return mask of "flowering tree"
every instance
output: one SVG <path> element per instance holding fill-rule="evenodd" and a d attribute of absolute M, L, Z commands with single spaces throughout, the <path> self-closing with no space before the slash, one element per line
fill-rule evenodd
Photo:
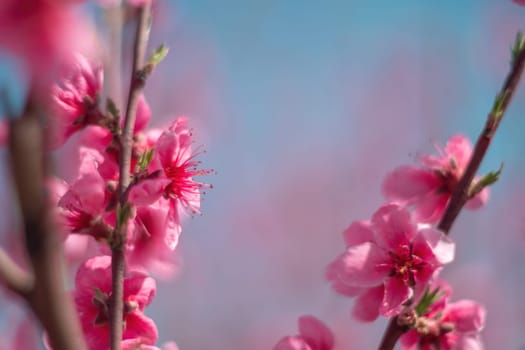
<path fill-rule="evenodd" d="M 29 88 L 22 113 L 8 110 L 9 123 L 0 124 L 0 142 L 6 146 L 19 209 L 21 238 L 25 242 L 24 257 L 20 263 L 5 250 L 0 250 L 0 282 L 25 303 L 44 329 L 43 341 L 47 349 L 159 349 L 157 325 L 146 309 L 156 295 L 156 277 L 174 270 L 174 251 L 178 244 L 185 217 L 199 213 L 203 191 L 211 186 L 199 178 L 214 172 L 202 166 L 198 158 L 201 152 L 194 146 L 190 119 L 183 116 L 175 118 L 163 129 L 148 129 L 152 114 L 143 90 L 149 77 L 168 55 L 165 44 L 150 53 L 147 49 L 152 18 L 153 0 L 97 1 L 109 17 L 110 44 L 105 52 L 98 49 L 100 41 L 97 33 L 75 9 L 83 1 L 7 0 L 0 8 L 0 29 L 20 28 L 13 36 L 1 35 L 0 46 L 23 62 L 29 77 Z M 502 169 L 478 176 L 478 169 L 515 92 L 525 65 L 525 38 L 519 33 L 512 47 L 511 69 L 489 113 L 475 146 L 464 135 L 454 135 L 433 155 L 420 156 L 420 166 L 402 165 L 386 175 L 382 188 L 386 201 L 366 220 L 355 221 L 343 232 L 344 250 L 326 267 L 326 278 L 336 293 L 356 299 L 351 315 L 361 322 L 372 322 L 381 316 L 391 319 L 379 343 L 379 349 L 393 349 L 398 340 L 402 349 L 482 349 L 481 335 L 485 322 L 485 309 L 480 303 L 470 300 L 451 301 L 452 290 L 438 275 L 443 269 L 454 262 L 456 245 L 450 236 L 452 225 L 463 208 L 478 209 L 488 201 L 488 187 L 498 180 Z M 319 319 L 310 315 L 299 317 L 299 334 L 278 339 L 275 350 L 328 350 L 336 347 L 336 334 Z M 64 181 L 53 174 L 52 153 L 72 142 L 79 158 L 73 181 Z M 126 20 L 134 25 L 131 74 L 126 99 L 122 97 L 123 28 Z M 72 289 L 64 284 L 65 266 L 77 259 Z M 14 348 L 27 348 L 25 336 L 16 334 Z M 173 341 L 161 346 L 165 350 L 178 349 Z M 104 55 L 111 57 L 104 65 Z"/>

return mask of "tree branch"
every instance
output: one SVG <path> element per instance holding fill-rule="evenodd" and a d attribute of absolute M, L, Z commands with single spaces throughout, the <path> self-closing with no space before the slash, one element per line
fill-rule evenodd
<path fill-rule="evenodd" d="M 151 17 L 151 4 L 147 4 L 139 9 L 133 53 L 133 63 L 130 86 L 123 130 L 120 140 L 120 153 L 119 157 L 120 175 L 118 187 L 119 203 L 117 215 L 119 217 L 125 209 L 127 200 L 125 194 L 131 178 L 130 172 L 133 141 L 133 130 L 135 123 L 138 100 L 145 83 L 141 74 L 143 67 L 149 33 Z M 111 337 L 110 342 L 112 350 L 120 350 L 123 330 L 123 282 L 125 270 L 125 260 L 124 251 L 125 247 L 127 214 L 122 221 L 118 219 L 112 242 L 112 293 L 110 303 L 110 321 Z"/>
<path fill-rule="evenodd" d="M 448 235 L 453 224 L 467 200 L 469 199 L 469 189 L 497 129 L 507 109 L 516 90 L 525 66 L 525 46 L 521 45 L 512 62 L 511 69 L 496 99 L 493 109 L 488 115 L 487 120 L 483 129 L 477 140 L 472 156 L 467 167 L 450 199 L 444 214 L 437 227 L 446 234 Z M 391 319 L 378 348 L 380 350 L 392 350 L 400 336 L 405 332 L 397 323 L 397 317 Z"/>
<path fill-rule="evenodd" d="M 29 285 L 30 279 L 27 275 L 20 280 L 23 295 L 46 331 L 50 343 L 54 350 L 86 349 L 83 337 L 76 312 L 69 294 L 64 290 L 63 266 L 61 250 L 62 246 L 56 235 L 50 215 L 49 204 L 49 199 L 46 195 L 44 182 L 46 171 L 43 151 L 44 147 L 44 141 L 43 132 L 39 118 L 35 94 L 31 92 L 28 98 L 28 102 L 22 117 L 11 121 L 9 137 L 9 151 L 11 168 L 21 214 L 23 221 L 26 248 L 33 271 L 34 281 L 31 288 L 25 290 Z M 21 269 L 17 268 L 11 273 L 19 273 Z"/>
<path fill-rule="evenodd" d="M 19 267 L 6 253 L 3 249 L 0 249 L 0 283 L 4 284 L 9 290 L 25 299 L 26 299 L 33 286 L 33 279 L 31 275 L 27 272 Z"/>

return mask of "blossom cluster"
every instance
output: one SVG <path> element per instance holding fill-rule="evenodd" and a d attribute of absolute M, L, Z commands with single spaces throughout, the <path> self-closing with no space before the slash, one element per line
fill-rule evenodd
<path fill-rule="evenodd" d="M 109 347 L 109 319 L 112 284 L 110 248 L 114 245 L 117 223 L 120 219 L 126 235 L 125 251 L 127 271 L 124 280 L 124 327 L 122 345 L 123 349 L 135 349 L 141 346 L 153 346 L 158 339 L 157 328 L 153 320 L 145 315 L 144 311 L 155 295 L 156 285 L 151 275 L 164 276 L 174 271 L 174 253 L 181 231 L 181 222 L 188 214 L 199 213 L 201 192 L 208 185 L 194 180 L 196 176 L 208 174 L 210 170 L 199 170 L 200 162 L 195 159 L 198 154 L 192 148 L 192 134 L 186 117 L 178 117 L 164 130 L 146 128 L 152 114 L 144 96 L 139 97 L 133 134 L 132 159 L 130 166 L 131 184 L 123 194 L 126 205 L 122 207 L 118 189 L 121 145 L 122 121 L 117 111 L 110 107 L 105 110 L 101 109 L 103 69 L 79 54 L 75 60 L 56 85 L 51 88 L 52 112 L 47 127 L 51 136 L 49 147 L 55 149 L 63 145 L 75 133 L 82 132 L 79 149 L 80 163 L 77 178 L 70 183 L 56 179 L 49 186 L 56 210 L 57 220 L 61 225 L 66 243 L 71 237 L 84 238 L 84 247 L 93 246 L 85 255 L 92 256 L 82 263 L 76 274 L 74 298 L 87 344 L 90 349 L 105 349 Z M 71 244 L 65 249 L 78 249 L 78 239 Z"/>
<path fill-rule="evenodd" d="M 418 349 L 481 349 L 479 334 L 484 325 L 485 312 L 482 306 L 470 300 L 449 303 L 450 287 L 434 289 L 431 293 L 428 287 L 437 284 L 437 278 L 444 265 L 453 261 L 455 253 L 455 243 L 438 228 L 438 224 L 469 162 L 472 152 L 472 147 L 466 136 L 456 135 L 451 137 L 443 149 L 438 148 L 438 155 L 424 155 L 420 157 L 421 166 L 402 166 L 395 169 L 386 176 L 381 189 L 388 202 L 378 208 L 369 220 L 355 221 L 343 232 L 345 250 L 326 268 L 326 277 L 338 294 L 356 298 L 352 312 L 353 318 L 364 323 L 376 320 L 379 316 L 396 317 L 410 330 L 402 338 L 403 350 Z M 329 329 L 318 321 L 301 318 L 299 322 L 301 332 L 300 336 L 283 338 L 274 349 L 332 349 L 334 342 Z M 485 187 L 470 196 L 466 204 L 466 208 L 479 209 L 488 199 L 488 189 Z"/>

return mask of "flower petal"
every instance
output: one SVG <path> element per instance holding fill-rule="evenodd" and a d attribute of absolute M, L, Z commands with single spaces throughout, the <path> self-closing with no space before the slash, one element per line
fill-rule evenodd
<path fill-rule="evenodd" d="M 397 248 L 401 246 L 408 246 L 410 242 L 416 234 L 416 226 L 412 221 L 408 210 L 396 204 L 387 204 L 378 209 L 374 214 L 371 221 L 376 240 L 379 246 L 388 250 Z"/>
<path fill-rule="evenodd" d="M 460 169 L 465 169 L 469 161 L 472 154 L 472 146 L 469 140 L 466 136 L 462 135 L 454 135 L 449 139 L 445 148 L 445 151 L 448 155 L 453 157 L 457 164 Z"/>
<path fill-rule="evenodd" d="M 380 307 L 380 314 L 386 317 L 391 317 L 397 315 L 400 311 L 403 303 L 407 301 L 412 295 L 412 291 L 405 283 L 402 279 L 398 278 L 390 278 L 385 281 L 384 294 L 383 301 Z"/>
<path fill-rule="evenodd" d="M 465 333 L 470 332 L 479 332 L 484 328 L 486 315 L 485 308 L 480 304 L 470 300 L 461 300 L 450 304 L 446 307 L 443 321 L 446 321 L 454 323 L 457 331 Z"/>
<path fill-rule="evenodd" d="M 343 282 L 349 286 L 356 287 L 373 287 L 382 283 L 384 279 L 388 274 L 390 270 L 388 266 L 388 258 L 382 249 L 372 242 L 367 242 L 362 244 L 348 248 L 346 252 L 340 257 L 340 277 Z"/>
<path fill-rule="evenodd" d="M 298 336 L 288 336 L 283 338 L 277 343 L 273 349 L 274 350 L 313 350 L 306 342 L 302 337 Z"/>
<path fill-rule="evenodd" d="M 485 187 L 482 191 L 472 198 L 466 202 L 465 206 L 467 209 L 474 210 L 478 209 L 482 207 L 488 202 L 489 196 L 489 189 Z"/>
<path fill-rule="evenodd" d="M 436 189 L 440 186 L 440 181 L 436 176 L 434 172 L 426 169 L 422 169 L 411 166 L 401 166 L 389 173 L 386 177 L 382 185 L 382 191 L 384 195 L 388 200 L 395 201 L 407 202 L 412 200 L 416 197 L 422 196 Z"/>
<path fill-rule="evenodd" d="M 310 315 L 306 315 L 299 318 L 298 322 L 299 326 L 299 331 L 301 335 L 306 339 L 310 346 L 314 349 L 331 349 L 334 345 L 334 336 L 332 332 L 323 322 L 316 318 Z"/>
<path fill-rule="evenodd" d="M 380 306 L 384 296 L 384 286 L 382 285 L 377 287 L 369 289 L 358 297 L 355 301 L 352 311 L 352 316 L 359 321 L 364 322 L 372 322 L 376 320 L 379 315 Z"/>
<path fill-rule="evenodd" d="M 434 229 L 428 228 L 419 231 L 413 242 L 413 253 L 425 261 L 438 266 L 452 262 L 455 254 L 455 243 L 440 231 Z"/>
<path fill-rule="evenodd" d="M 374 233 L 370 227 L 370 223 L 366 221 L 355 221 L 343 232 L 343 236 L 347 247 L 360 244 L 366 242 L 370 242 L 374 241 Z"/>

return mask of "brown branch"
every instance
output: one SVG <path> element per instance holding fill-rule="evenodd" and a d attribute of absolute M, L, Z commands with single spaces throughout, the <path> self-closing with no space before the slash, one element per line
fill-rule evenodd
<path fill-rule="evenodd" d="M 122 35 L 124 24 L 124 8 L 121 6 L 110 6 L 105 12 L 109 30 L 109 43 L 110 51 L 106 61 L 107 66 L 106 71 L 108 77 L 107 82 L 108 97 L 109 97 L 114 101 L 116 106 L 120 109 L 122 105 L 122 90 L 121 86 L 122 82 L 121 76 L 122 48 Z"/>
<path fill-rule="evenodd" d="M 525 47 L 522 47 L 519 52 L 513 60 L 510 71 L 497 98 L 500 100 L 489 114 L 484 127 L 476 143 L 472 156 L 466 169 L 459 182 L 457 187 L 451 197 L 444 214 L 437 227 L 446 234 L 448 235 L 453 224 L 467 200 L 469 199 L 469 189 L 497 129 L 507 109 L 516 90 L 525 66 Z M 400 336 L 404 333 L 402 327 L 398 325 L 395 318 L 391 319 L 378 348 L 380 350 L 392 350 Z"/>
<path fill-rule="evenodd" d="M 118 187 L 119 202 L 118 211 L 125 210 L 127 200 L 125 194 L 131 178 L 130 172 L 133 141 L 133 130 L 135 123 L 138 100 L 144 86 L 144 80 L 141 75 L 143 69 L 151 18 L 151 4 L 147 4 L 138 10 L 138 20 L 133 51 L 133 63 L 130 86 L 123 130 L 120 140 L 120 154 L 119 158 L 120 170 L 120 175 Z M 111 337 L 110 342 L 112 350 L 120 350 L 123 330 L 123 282 L 125 270 L 125 258 L 124 253 L 126 237 L 126 227 L 127 217 L 122 220 L 118 219 L 112 242 L 112 293 L 110 303 L 110 321 Z"/>
<path fill-rule="evenodd" d="M 31 275 L 27 272 L 21 268 L 9 257 L 4 250 L 0 249 L 0 283 L 1 283 L 14 293 L 26 299 L 33 286 L 33 279 Z"/>
<path fill-rule="evenodd" d="M 472 156 L 466 169 L 461 179 L 448 204 L 445 212 L 437 228 L 448 234 L 452 225 L 466 202 L 469 198 L 469 188 L 489 147 L 495 133 L 505 113 L 516 90 L 525 66 L 525 49 L 522 49 L 517 56 L 514 61 L 511 69 L 498 96 L 501 96 L 501 105 L 497 111 L 491 111 L 488 116 L 486 123 L 476 143 Z"/>
<path fill-rule="evenodd" d="M 43 131 L 40 123 L 35 95 L 30 93 L 25 111 L 22 117 L 12 121 L 10 125 L 9 142 L 10 163 L 14 182 L 23 223 L 26 248 L 33 272 L 32 278 L 26 274 L 20 281 L 21 293 L 46 331 L 50 343 L 54 350 L 86 349 L 78 318 L 69 293 L 64 290 L 63 266 L 61 250 L 61 243 L 58 239 L 50 215 L 49 200 L 45 193 L 45 187 L 44 182 L 46 170 L 43 151 L 44 143 Z M 33 283 L 28 282 L 33 279 Z"/>

